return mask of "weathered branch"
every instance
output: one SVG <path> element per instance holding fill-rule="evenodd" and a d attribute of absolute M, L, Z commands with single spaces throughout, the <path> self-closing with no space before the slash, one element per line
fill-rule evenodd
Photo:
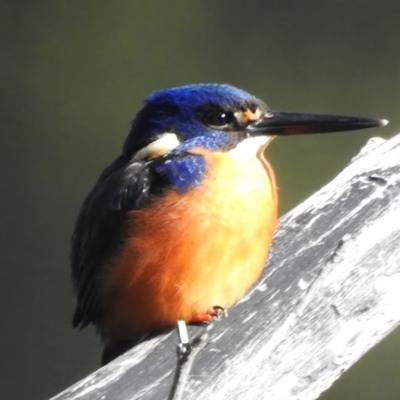
<path fill-rule="evenodd" d="M 229 316 L 216 323 L 208 334 L 207 343 L 195 356 L 189 380 L 184 388 L 184 399 L 228 399 L 313 400 L 367 351 L 392 331 L 400 322 L 400 135 L 390 140 L 373 139 L 341 174 L 330 183 L 281 219 L 267 267 L 261 280 L 240 303 L 229 311 Z M 167 399 L 175 375 L 177 334 L 172 333 L 141 344 L 120 358 L 58 395 L 53 399 L 114 399 Z M 190 327 L 190 334 L 194 335 L 204 328 Z"/>

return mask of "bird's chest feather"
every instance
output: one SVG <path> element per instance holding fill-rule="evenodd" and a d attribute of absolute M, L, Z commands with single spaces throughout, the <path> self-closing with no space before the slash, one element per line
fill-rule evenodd
<path fill-rule="evenodd" d="M 261 157 L 240 158 L 235 153 L 211 152 L 201 152 L 206 161 L 207 171 L 202 184 L 183 193 L 173 190 L 147 207 L 131 212 L 129 235 L 121 252 L 107 269 L 111 272 L 105 281 L 106 293 L 113 297 L 114 310 L 110 310 L 113 327 L 120 326 L 122 331 L 136 330 L 131 319 L 147 320 L 148 329 L 161 323 L 166 326 L 173 325 L 178 318 L 189 322 L 196 313 L 204 312 L 214 306 L 228 307 L 238 300 L 258 278 L 264 265 L 277 221 L 277 198 L 273 174 L 267 162 Z"/>

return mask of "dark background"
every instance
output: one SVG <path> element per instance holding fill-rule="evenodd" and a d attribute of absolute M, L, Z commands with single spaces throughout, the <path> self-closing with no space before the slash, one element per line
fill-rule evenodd
<path fill-rule="evenodd" d="M 385 129 L 309 137 L 284 138 L 275 141 L 267 151 L 275 168 L 280 189 L 281 213 L 286 212 L 338 173 L 369 138 L 378 135 L 387 138 L 399 131 L 400 47 L 400 0 L 264 1 L 132 1 L 75 0 L 9 1 L 0 0 L 1 89 L 0 94 L 1 138 L 1 222 L 0 307 L 1 318 L 0 399 L 46 399 L 93 371 L 99 366 L 100 344 L 91 327 L 82 332 L 71 330 L 71 319 L 74 303 L 69 277 L 68 252 L 70 232 L 82 200 L 104 166 L 116 156 L 142 98 L 154 89 L 196 82 L 228 82 L 249 91 L 265 100 L 272 109 L 355 114 L 388 118 L 392 123 Z M 400 399 L 400 331 L 396 332 L 369 353 L 322 396 L 323 400 L 352 399 Z"/>

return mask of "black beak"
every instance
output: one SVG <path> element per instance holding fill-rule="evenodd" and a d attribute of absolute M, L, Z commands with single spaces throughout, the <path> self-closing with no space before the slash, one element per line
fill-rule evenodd
<path fill-rule="evenodd" d="M 355 130 L 383 126 L 387 125 L 388 121 L 383 119 L 367 118 L 351 116 L 320 114 L 297 113 L 274 111 L 269 111 L 263 118 L 252 123 L 247 126 L 246 131 L 251 134 L 291 135 L 300 134 L 305 134 L 324 133 Z"/>

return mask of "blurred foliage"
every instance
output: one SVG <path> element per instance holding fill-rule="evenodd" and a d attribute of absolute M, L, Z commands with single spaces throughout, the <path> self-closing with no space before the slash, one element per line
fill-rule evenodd
<path fill-rule="evenodd" d="M 398 131 L 400 117 L 397 109 L 400 90 L 399 0 L 267 1 L 216 1 L 186 2 L 157 0 L 145 2 L 126 0 L 116 1 L 12 1 L 0 0 L 1 76 L 2 81 L 1 102 L 2 217 L 1 236 L 3 262 L 0 271 L 2 327 L 1 354 L 2 383 L 0 397 L 4 399 L 42 399 L 54 394 L 97 368 L 101 349 L 92 329 L 81 332 L 71 330 L 70 322 L 74 304 L 69 278 L 68 255 L 69 238 L 76 215 L 83 198 L 104 166 L 117 155 L 132 118 L 146 93 L 159 88 L 197 82 L 227 82 L 248 90 L 266 101 L 272 109 L 358 114 L 388 118 L 392 122 L 387 129 L 276 140 L 268 150 L 268 156 L 275 167 L 280 188 L 281 212 L 287 211 L 335 176 L 372 135 L 389 137 Z M 393 371 L 399 371 L 400 333 L 396 332 L 347 373 L 322 399 L 386 399 L 400 399 L 400 384 Z"/>

